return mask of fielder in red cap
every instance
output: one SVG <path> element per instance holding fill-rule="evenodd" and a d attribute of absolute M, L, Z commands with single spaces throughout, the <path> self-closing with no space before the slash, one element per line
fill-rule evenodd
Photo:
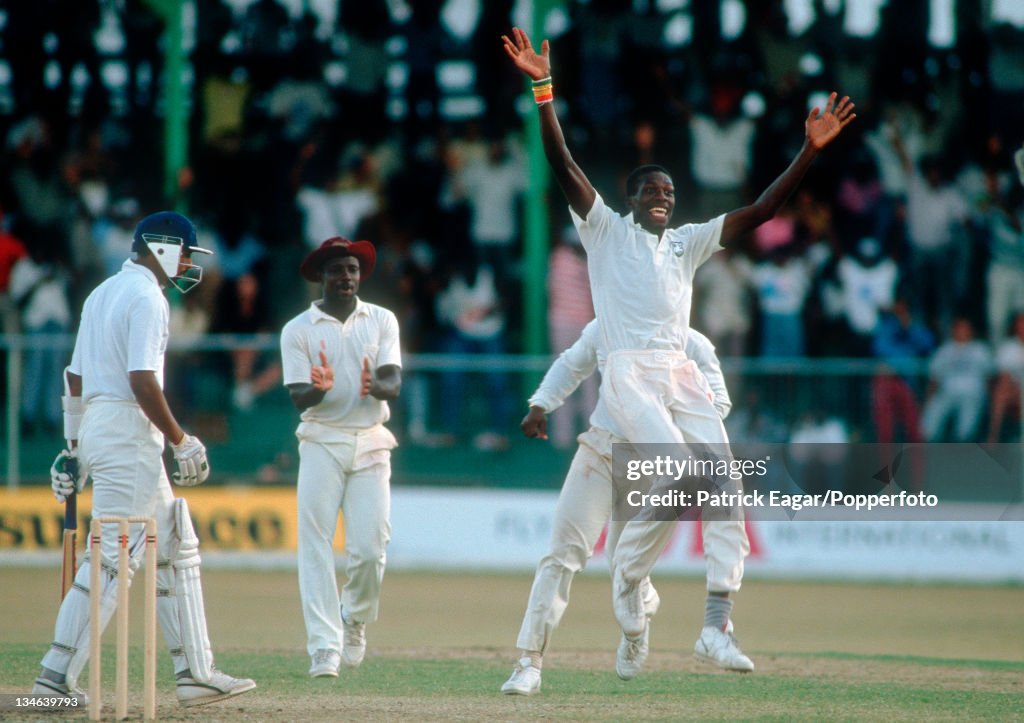
<path fill-rule="evenodd" d="M 398 397 L 402 383 L 398 321 L 390 310 L 358 299 L 359 284 L 371 274 L 377 257 L 372 243 L 333 237 L 311 252 L 300 265 L 301 276 L 322 286 L 322 298 L 286 324 L 281 337 L 283 380 L 302 419 L 297 429 L 300 460 L 297 485 L 299 585 L 313 677 L 337 678 L 340 665 L 359 666 L 365 654 L 365 625 L 376 620 L 390 532 L 390 450 L 398 444 L 385 425 L 390 415 L 388 403 Z M 339 597 L 334 564 L 333 543 L 339 508 L 344 513 L 347 560 L 346 581 Z"/>

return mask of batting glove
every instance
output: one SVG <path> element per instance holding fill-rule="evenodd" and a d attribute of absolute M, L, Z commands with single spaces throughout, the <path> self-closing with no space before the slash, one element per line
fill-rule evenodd
<path fill-rule="evenodd" d="M 178 466 L 178 471 L 172 475 L 172 479 L 176 485 L 189 487 L 198 485 L 207 480 L 210 471 L 205 446 L 194 436 L 186 434 L 178 445 L 172 444 L 173 453 Z"/>
<path fill-rule="evenodd" d="M 81 491 L 85 483 L 86 475 L 81 474 L 77 452 L 73 450 L 63 449 L 56 457 L 50 469 L 51 487 L 58 502 L 64 503 L 70 495 Z"/>

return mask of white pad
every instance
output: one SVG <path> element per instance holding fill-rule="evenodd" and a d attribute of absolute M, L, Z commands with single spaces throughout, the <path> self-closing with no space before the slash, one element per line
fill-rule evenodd
<path fill-rule="evenodd" d="M 91 553 L 87 550 L 82 564 L 77 572 L 71 589 L 61 605 L 55 627 L 55 641 L 41 662 L 43 666 L 59 672 L 63 667 L 62 662 L 71 654 L 65 673 L 70 688 L 78 687 L 78 679 L 89 659 L 90 646 L 89 631 L 89 587 L 91 579 Z M 104 558 L 101 572 L 102 594 L 100 605 L 101 615 L 101 631 L 105 629 L 117 607 L 116 563 Z M 143 548 L 144 534 L 136 536 L 131 547 L 130 576 L 137 569 Z"/>
<path fill-rule="evenodd" d="M 212 676 L 213 658 L 211 646 L 208 636 L 199 569 L 201 559 L 198 550 L 199 541 L 192 524 L 186 499 L 175 499 L 175 524 L 179 542 L 178 549 L 173 562 L 175 573 L 175 595 L 177 602 L 182 647 L 194 680 L 201 683 L 209 682 Z"/>

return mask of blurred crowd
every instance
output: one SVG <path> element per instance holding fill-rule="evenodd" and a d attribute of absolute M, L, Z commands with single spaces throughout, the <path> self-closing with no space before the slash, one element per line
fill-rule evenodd
<path fill-rule="evenodd" d="M 443 1 L 340 0 L 328 25 L 304 3 L 298 13 L 273 0 L 196 3 L 190 43 L 190 159 L 170 199 L 163 189 L 161 20 L 146 4 L 81 0 L 55 12 L 56 1 L 10 4 L 2 28 L 4 53 L 15 61 L 0 131 L 5 172 L 0 180 L 0 285 L 5 331 L 71 332 L 86 293 L 124 262 L 135 221 L 157 208 L 181 204 L 197 222 L 203 244 L 215 250 L 199 289 L 175 302 L 172 334 L 273 333 L 316 295 L 295 271 L 300 258 L 330 235 L 371 239 L 378 247 L 378 269 L 361 294 L 399 315 L 405 352 L 499 353 L 523 351 L 521 303 L 523 284 L 548 283 L 550 352 L 565 348 L 592 315 L 583 254 L 557 187 L 550 191 L 550 266 L 547 280 L 524 278 L 521 216 L 530 172 L 523 140 L 523 81 L 501 54 L 499 36 L 510 28 L 519 4 L 509 0 L 480 1 L 472 29 L 453 33 Z M 782 0 L 746 2 L 743 31 L 725 39 L 717 3 L 689 3 L 690 39 L 673 47 L 666 42 L 671 3 L 592 0 L 565 3 L 552 46 L 556 101 L 569 144 L 596 187 L 620 209 L 625 175 L 638 164 L 656 162 L 671 170 L 677 187 L 676 222 L 701 221 L 741 205 L 760 193 L 795 153 L 809 107 L 831 88 L 854 98 L 859 118 L 828 156 L 819 160 L 783 213 L 757 230 L 739 251 L 714 255 L 696 277 L 693 325 L 709 335 L 723 357 L 877 357 L 888 365 L 873 383 L 877 434 L 936 439 L 1000 439 L 1018 413 L 1024 358 L 1024 114 L 1024 30 L 982 17 L 984 3 L 958 3 L 956 43 L 937 49 L 927 39 L 929 2 L 880 3 L 878 31 L 869 37 L 849 33 L 841 21 L 842 3 L 811 2 L 816 17 L 796 34 Z M 22 416 L 27 430 L 57 423 L 60 355 L 40 349 L 27 363 Z M 273 356 L 239 350 L 225 356 L 217 374 L 231 382 L 228 403 L 244 410 L 280 380 Z M 499 449 L 520 411 L 502 374 L 486 382 L 491 406 L 479 446 Z M 439 68 L 450 57 L 470 60 L 479 113 L 447 112 Z M 906 358 L 929 362 L 930 389 L 909 388 L 898 367 Z M 443 397 L 461 399 L 465 379 L 454 372 L 443 377 Z M 576 423 L 558 421 L 556 440 L 570 444 Z M 440 440 L 461 434 L 459 414 L 451 414 Z M 113 83 L 105 62 L 115 55 L 125 70 Z M 109 38 L 111 22 L 122 28 L 123 43 L 111 51 Z M 595 392 L 589 387 L 575 414 L 583 418 Z M 429 434 L 421 415 L 409 423 L 416 435 Z"/>

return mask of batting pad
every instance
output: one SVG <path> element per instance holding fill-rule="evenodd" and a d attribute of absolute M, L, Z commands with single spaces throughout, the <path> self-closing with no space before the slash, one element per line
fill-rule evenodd
<path fill-rule="evenodd" d="M 192 524 L 186 499 L 175 499 L 175 521 L 179 542 L 178 549 L 173 564 L 175 572 L 175 595 L 177 602 L 182 646 L 194 680 L 201 683 L 209 682 L 212 676 L 213 658 L 211 646 L 208 636 L 199 568 L 201 560 L 198 550 L 199 541 Z"/>
<path fill-rule="evenodd" d="M 89 587 L 91 579 L 91 552 L 87 550 L 82 564 L 76 574 L 74 583 L 59 611 L 55 627 L 55 642 L 42 661 L 43 666 L 59 672 L 62 666 L 57 661 L 62 656 L 71 655 L 66 671 L 66 681 L 71 689 L 77 687 L 78 679 L 90 657 L 89 614 Z M 117 608 L 117 564 L 100 556 L 102 589 L 100 603 L 101 619 L 101 631 L 105 630 Z M 145 534 L 137 534 L 130 549 L 129 585 L 139 562 L 144 546 Z"/>

